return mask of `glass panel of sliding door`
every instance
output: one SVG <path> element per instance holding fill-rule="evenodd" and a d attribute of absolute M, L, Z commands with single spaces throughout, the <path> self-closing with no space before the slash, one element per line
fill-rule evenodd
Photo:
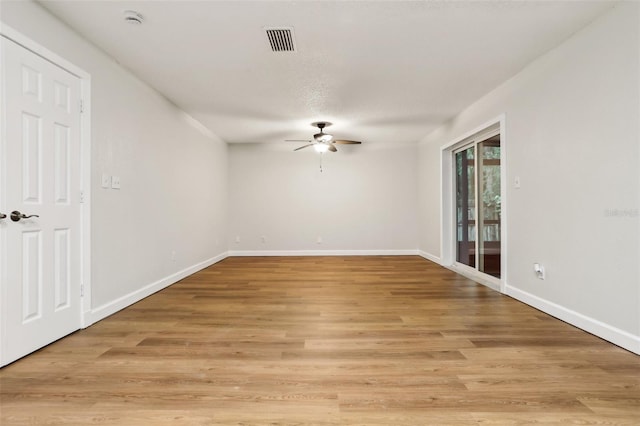
<path fill-rule="evenodd" d="M 479 254 L 477 258 L 477 269 L 482 272 L 500 278 L 501 262 L 501 184 L 500 165 L 500 135 L 496 135 L 477 144 L 478 158 L 477 175 L 478 179 L 477 204 L 478 208 L 477 215 L 478 242 L 477 247 Z"/>
<path fill-rule="evenodd" d="M 455 153 L 455 165 L 456 173 L 455 177 L 456 185 L 456 261 L 475 268 L 476 264 L 475 249 L 476 231 L 476 192 L 475 158 L 475 145 Z"/>

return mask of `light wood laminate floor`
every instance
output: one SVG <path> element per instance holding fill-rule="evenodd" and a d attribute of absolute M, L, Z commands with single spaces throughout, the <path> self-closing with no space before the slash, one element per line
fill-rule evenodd
<path fill-rule="evenodd" d="M 84 330 L 78 332 L 0 370 L 1 425 L 61 424 L 70 425 L 433 425 L 518 424 L 640 424 L 640 357 L 420 258 L 415 256 L 357 257 L 228 258 Z"/>

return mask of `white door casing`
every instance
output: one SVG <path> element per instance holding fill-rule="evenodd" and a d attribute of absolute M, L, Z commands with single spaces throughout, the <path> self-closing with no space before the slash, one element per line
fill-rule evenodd
<path fill-rule="evenodd" d="M 2 118 L 3 134 L 0 147 L 0 211 L 8 216 L 0 221 L 0 277 L 2 281 L 0 286 L 2 326 L 0 341 L 0 365 L 5 365 L 74 331 L 81 327 L 81 248 L 82 238 L 81 205 L 81 172 L 80 79 L 62 68 L 4 37 L 0 37 L 2 58 L 2 91 L 3 95 Z M 39 217 L 14 221 L 10 218 L 12 210 Z"/>

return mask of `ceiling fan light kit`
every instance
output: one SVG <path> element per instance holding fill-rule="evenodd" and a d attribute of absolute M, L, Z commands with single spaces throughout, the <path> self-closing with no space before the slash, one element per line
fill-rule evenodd
<path fill-rule="evenodd" d="M 329 151 L 329 145 L 328 145 L 325 143 L 320 143 L 313 145 L 316 152 L 323 153 Z"/>

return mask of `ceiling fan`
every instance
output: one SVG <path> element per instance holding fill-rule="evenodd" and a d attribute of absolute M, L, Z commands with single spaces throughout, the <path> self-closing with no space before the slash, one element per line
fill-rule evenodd
<path fill-rule="evenodd" d="M 361 141 L 345 140 L 337 140 L 333 139 L 333 135 L 324 132 L 324 128 L 329 126 L 333 123 L 327 122 L 317 122 L 310 124 L 316 127 L 321 131 L 313 135 L 313 140 L 285 140 L 288 142 L 307 142 L 309 143 L 293 150 L 296 151 L 312 146 L 318 152 L 323 153 L 328 151 L 335 152 L 337 151 L 336 144 L 361 144 Z"/>

